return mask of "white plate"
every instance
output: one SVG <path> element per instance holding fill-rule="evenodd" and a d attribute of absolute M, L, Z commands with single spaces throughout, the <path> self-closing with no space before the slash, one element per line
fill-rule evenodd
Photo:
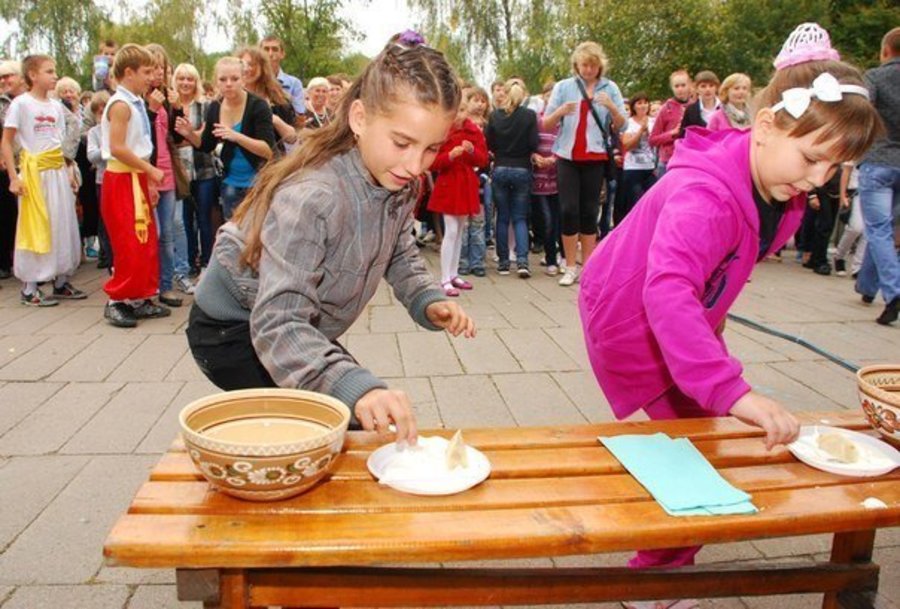
<path fill-rule="evenodd" d="M 787 446 L 791 453 L 801 461 L 815 468 L 834 474 L 850 476 L 866 477 L 883 475 L 900 466 L 900 452 L 884 442 L 865 434 L 845 429 L 819 425 L 819 426 L 801 426 L 800 435 L 796 441 Z M 854 443 L 863 457 L 857 463 L 844 463 L 832 458 L 825 452 L 818 448 L 817 436 L 826 433 L 838 433 Z"/>
<path fill-rule="evenodd" d="M 382 483 L 401 492 L 418 495 L 450 495 L 459 493 L 473 487 L 482 482 L 488 477 L 491 471 L 490 462 L 484 454 L 471 446 L 466 446 L 469 467 L 455 469 L 450 472 L 444 472 L 435 476 L 388 481 Z M 370 472 L 380 481 L 392 459 L 396 458 L 399 452 L 395 443 L 391 443 L 379 448 L 372 453 L 367 460 L 367 466 Z"/>

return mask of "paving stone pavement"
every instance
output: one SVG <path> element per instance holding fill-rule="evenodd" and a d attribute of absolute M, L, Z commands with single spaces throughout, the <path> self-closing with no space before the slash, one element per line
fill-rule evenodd
<path fill-rule="evenodd" d="M 104 568 L 101 551 L 105 536 L 157 459 L 176 435 L 178 409 L 191 400 L 216 390 L 193 365 L 184 336 L 188 307 L 177 308 L 168 319 L 146 321 L 132 331 L 112 328 L 102 320 L 104 273 L 85 263 L 73 282 L 90 293 L 89 299 L 40 310 L 20 306 L 15 281 L 0 281 L 0 592 L 1 609 L 118 609 L 199 608 L 199 604 L 177 602 L 172 571 Z M 529 280 L 497 276 L 492 267 L 487 278 L 470 278 L 476 288 L 459 299 L 479 324 L 479 336 L 472 341 L 417 329 L 385 284 L 343 341 L 359 360 L 412 397 L 421 427 L 548 425 L 607 421 L 613 419 L 588 367 L 575 305 L 577 293 L 538 272 Z M 802 337 L 858 364 L 900 360 L 900 327 L 880 327 L 873 322 L 881 306 L 864 306 L 853 292 L 850 279 L 817 276 L 784 258 L 786 262 L 761 264 L 734 312 Z M 800 346 L 730 322 L 725 337 L 755 386 L 795 410 L 857 409 L 854 375 Z M 822 558 L 828 554 L 829 540 L 825 535 L 709 546 L 698 557 L 703 563 Z M 882 565 L 882 592 L 890 599 L 900 603 L 900 528 L 878 532 L 876 558 Z M 818 607 L 820 596 L 703 600 L 703 608 L 730 609 Z M 622 565 L 627 555 L 613 554 L 498 563 L 553 566 Z M 425 257 L 433 271 L 437 266 L 437 253 L 429 248 Z M 619 604 L 572 605 L 611 608 Z"/>

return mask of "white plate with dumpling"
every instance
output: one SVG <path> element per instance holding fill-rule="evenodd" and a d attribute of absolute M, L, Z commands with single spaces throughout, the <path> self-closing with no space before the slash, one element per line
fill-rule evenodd
<path fill-rule="evenodd" d="M 449 495 L 459 493 L 475 486 L 485 480 L 491 472 L 490 462 L 482 452 L 466 444 L 458 431 L 451 441 L 439 436 L 419 437 L 417 445 L 412 447 L 399 447 L 395 442 L 376 449 L 368 458 L 367 467 L 380 483 L 402 492 L 418 495 Z"/>
<path fill-rule="evenodd" d="M 820 425 L 802 426 L 798 439 L 787 447 L 793 455 L 806 464 L 818 469 L 840 475 L 866 477 L 883 475 L 900 466 L 900 452 L 886 443 L 866 434 L 846 429 Z"/>

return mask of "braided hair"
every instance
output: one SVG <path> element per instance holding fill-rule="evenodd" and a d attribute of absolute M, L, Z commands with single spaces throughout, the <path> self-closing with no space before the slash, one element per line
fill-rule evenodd
<path fill-rule="evenodd" d="M 294 181 L 307 169 L 319 167 L 334 157 L 349 151 L 357 145 L 349 120 L 351 105 L 357 100 L 361 101 L 368 113 L 388 113 L 393 105 L 399 101 L 411 99 L 424 106 L 434 107 L 448 113 L 455 113 L 459 105 L 461 93 L 457 76 L 441 52 L 424 45 L 392 41 L 371 61 L 342 98 L 332 121 L 326 126 L 307 135 L 299 146 L 282 159 L 269 164 L 260 172 L 254 185 L 234 214 L 233 221 L 244 229 L 245 247 L 241 257 L 242 263 L 257 270 L 262 249 L 261 233 L 265 217 L 278 187 L 288 180 Z"/>

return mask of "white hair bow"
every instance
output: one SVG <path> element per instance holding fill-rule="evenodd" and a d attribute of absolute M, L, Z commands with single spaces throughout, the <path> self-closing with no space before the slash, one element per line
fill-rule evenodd
<path fill-rule="evenodd" d="M 813 98 L 825 102 L 833 103 L 841 101 L 844 93 L 860 95 L 869 100 L 869 94 L 865 87 L 849 84 L 840 84 L 836 78 L 830 73 L 821 73 L 813 82 L 811 88 L 793 88 L 786 90 L 782 93 L 782 100 L 771 107 L 774 112 L 784 109 L 797 120 L 805 113 Z"/>

